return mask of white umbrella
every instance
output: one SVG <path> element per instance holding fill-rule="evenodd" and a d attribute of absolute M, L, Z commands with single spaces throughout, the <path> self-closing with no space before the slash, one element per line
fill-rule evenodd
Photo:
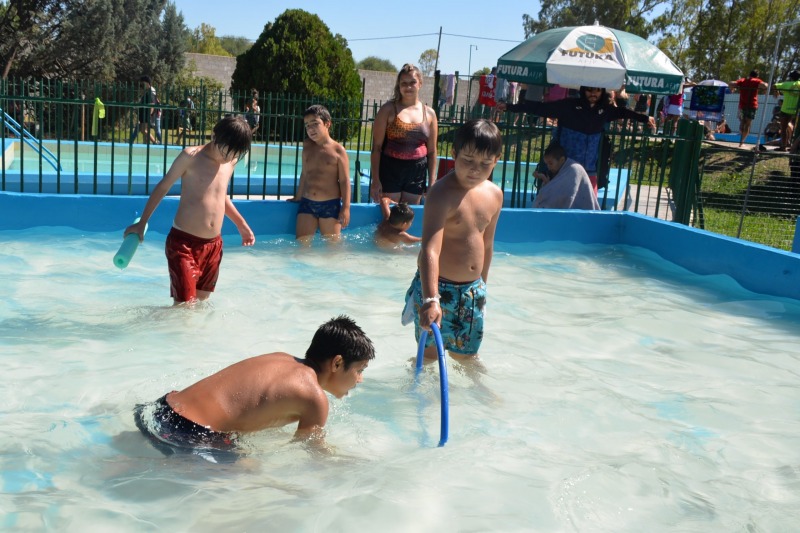
<path fill-rule="evenodd" d="M 566 87 L 576 88 L 582 86 L 602 87 L 611 90 L 624 86 L 629 93 L 676 94 L 680 92 L 684 77 L 682 71 L 658 48 L 639 36 L 615 29 L 596 25 L 587 26 L 557 28 L 537 34 L 503 55 L 498 62 L 498 74 L 501 78 L 536 85 L 557 84 Z"/>

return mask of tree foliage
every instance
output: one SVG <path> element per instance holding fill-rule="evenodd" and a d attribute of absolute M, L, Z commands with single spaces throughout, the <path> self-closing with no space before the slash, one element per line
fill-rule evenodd
<path fill-rule="evenodd" d="M 233 55 L 224 48 L 220 40 L 215 34 L 215 28 L 205 23 L 201 23 L 201 25 L 193 30 L 189 38 L 188 52 L 229 57 Z"/>
<path fill-rule="evenodd" d="M 47 40 L 50 34 L 56 34 L 60 32 L 60 22 L 64 15 L 72 6 L 72 2 L 58 2 L 51 0 L 18 0 L 0 4 L 0 59 L 2 59 L 2 77 L 6 78 L 16 65 L 27 60 L 32 55 L 41 54 L 42 42 Z"/>
<path fill-rule="evenodd" d="M 668 3 L 662 0 L 542 0 L 538 16 L 523 15 L 523 27 L 527 37 L 551 28 L 592 24 L 597 20 L 601 25 L 637 34 L 655 43 L 693 80 L 718 79 L 730 81 L 748 73 L 754 68 L 759 69 L 765 80 L 774 62 L 774 52 L 780 26 L 796 21 L 800 8 L 800 0 L 675 0 Z M 800 65 L 800 25 L 783 26 L 775 69 L 775 79 L 782 79 L 793 69 Z"/>
<path fill-rule="evenodd" d="M 666 0 L 541 0 L 541 8 L 538 17 L 534 18 L 527 14 L 523 15 L 523 27 L 527 38 L 548 29 L 569 26 L 593 25 L 597 21 L 600 25 L 636 34 L 648 38 L 653 29 L 652 25 L 645 19 L 645 15 L 650 13 L 657 7 L 667 3 Z"/>
<path fill-rule="evenodd" d="M 220 45 L 232 56 L 236 57 L 246 52 L 252 45 L 252 41 L 244 37 L 230 36 L 223 36 L 219 38 Z"/>
<path fill-rule="evenodd" d="M 0 5 L 0 57 L 4 76 L 33 77 L 88 78 L 102 81 L 119 80 L 133 80 L 146 73 L 163 82 L 173 78 L 183 66 L 185 45 L 183 18 L 167 0 L 42 0 L 17 0 Z"/>
<path fill-rule="evenodd" d="M 254 88 L 265 93 L 291 93 L 310 96 L 313 101 L 326 105 L 334 118 L 334 125 L 341 138 L 348 136 L 355 122 L 348 122 L 343 129 L 339 129 L 337 120 L 358 118 L 361 110 L 361 82 L 351 53 L 344 38 L 338 34 L 334 35 L 318 16 L 299 9 L 289 9 L 278 16 L 275 21 L 266 24 L 262 33 L 250 49 L 238 57 L 232 80 L 232 89 L 243 93 Z M 300 116 L 307 101 L 297 101 L 279 109 L 282 114 Z M 293 126 L 294 134 L 270 130 L 269 135 L 302 135 L 302 122 Z M 262 102 L 262 110 L 274 113 L 278 109 L 270 109 Z"/>
<path fill-rule="evenodd" d="M 424 51 L 423 51 L 418 60 L 418 65 L 424 76 L 433 76 L 436 63 L 438 59 L 438 52 L 434 49 L 429 49 Z"/>
<path fill-rule="evenodd" d="M 390 61 L 376 56 L 368 56 L 357 63 L 357 69 L 387 72 L 397 72 L 398 68 Z"/>
<path fill-rule="evenodd" d="M 232 86 L 233 90 L 246 90 L 253 88 L 275 93 L 287 92 L 305 94 L 323 98 L 354 99 L 360 97 L 361 84 L 352 55 L 344 38 L 338 34 L 334 36 L 318 16 L 299 9 L 285 11 L 267 26 L 251 48 L 237 58 L 237 65 L 233 75 Z"/>
<path fill-rule="evenodd" d="M 663 28 L 663 37 L 658 44 L 693 79 L 720 79 L 728 81 L 746 74 L 754 68 L 759 69 L 765 80 L 775 62 L 775 77 L 781 79 L 800 62 L 800 25 L 783 27 L 776 64 L 774 53 L 780 25 L 797 19 L 797 14 L 800 9 L 800 0 L 678 0 L 655 23 Z"/>

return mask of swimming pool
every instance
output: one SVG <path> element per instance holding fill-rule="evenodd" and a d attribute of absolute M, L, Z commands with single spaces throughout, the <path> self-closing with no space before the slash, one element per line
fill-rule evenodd
<path fill-rule="evenodd" d="M 403 295 L 414 269 L 414 250 L 378 254 L 369 242 L 378 207 L 356 206 L 345 246 L 300 249 L 287 234 L 292 214 L 285 202 L 242 203 L 240 207 L 260 238 L 253 249 L 239 248 L 234 229 L 226 228 L 226 253 L 219 286 L 209 305 L 192 310 L 171 310 L 162 246 L 173 208 L 168 200 L 157 211 L 147 240 L 124 272 L 110 264 L 130 208 L 144 199 L 0 196 L 4 216 L 0 233 L 0 278 L 10 282 L 0 306 L 0 343 L 3 347 L 4 439 L 0 457 L 2 525 L 19 529 L 140 531 L 144 529 L 207 530 L 348 530 L 378 527 L 387 531 L 669 531 L 790 530 L 800 517 L 800 472 L 795 451 L 800 443 L 798 334 L 800 299 L 748 292 L 760 279 L 783 276 L 783 290 L 796 286 L 798 257 L 727 240 L 629 214 L 504 211 L 489 286 L 488 334 L 481 352 L 488 371 L 476 384 L 450 362 L 450 441 L 438 449 L 438 378 L 434 369 L 425 373 L 420 394 L 413 393 L 413 333 L 398 324 Z M 339 453 L 320 459 L 289 443 L 291 430 L 264 431 L 248 439 L 248 459 L 234 465 L 214 465 L 197 458 L 160 457 L 136 432 L 130 412 L 133 405 L 190 383 L 244 356 L 280 349 L 302 354 L 316 326 L 339 311 L 351 314 L 376 342 L 377 354 L 360 386 L 345 401 L 333 401 L 327 437 Z M 673 255 L 687 255 L 700 238 L 709 257 L 682 260 L 692 269 L 716 269 L 714 275 L 696 275 L 635 244 L 641 233 Z M 731 257 L 743 262 L 724 273 Z M 726 256 L 727 243 L 739 247 Z"/>
<path fill-rule="evenodd" d="M 181 147 L 156 145 L 96 143 L 86 142 L 65 142 L 43 141 L 42 146 L 56 156 L 62 167 L 61 173 L 41 159 L 38 152 L 29 146 L 13 141 L 7 143 L 8 162 L 2 190 L 14 192 L 132 195 L 149 194 L 178 155 Z M 292 196 L 296 189 L 302 166 L 302 149 L 291 145 L 272 145 L 254 144 L 250 153 L 238 163 L 230 185 L 232 193 L 238 195 L 271 196 Z M 535 164 L 521 163 L 519 171 L 525 191 L 513 189 L 514 161 L 500 161 L 494 172 L 494 181 L 504 188 L 506 206 L 523 206 L 532 206 Z M 602 190 L 600 202 L 604 209 L 612 210 L 619 207 L 624 198 L 628 183 L 628 169 L 613 169 L 610 173 L 608 186 Z M 362 201 L 369 197 L 370 152 L 348 150 L 351 180 L 360 184 Z M 181 184 L 175 184 L 169 194 L 179 194 Z"/>
<path fill-rule="evenodd" d="M 77 193 L 139 195 L 148 194 L 161 179 L 181 150 L 180 146 L 168 146 L 115 143 L 91 143 L 84 142 L 74 143 L 44 141 L 43 146 L 56 156 L 62 167 L 60 179 L 61 192 Z M 250 153 L 237 164 L 232 182 L 232 193 L 242 195 L 293 195 L 300 176 L 302 150 L 290 145 L 270 146 L 254 144 Z M 6 190 L 16 192 L 23 188 L 28 192 L 56 193 L 59 181 L 59 173 L 45 162 L 40 165 L 39 152 L 25 145 L 20 152 L 20 144 L 15 141 L 12 161 L 6 171 Z M 349 151 L 351 179 L 356 175 L 356 152 Z M 369 154 L 361 152 L 359 166 L 369 171 Z M 177 184 L 170 190 L 170 194 L 179 194 L 181 185 Z M 369 183 L 362 179 L 362 191 L 364 185 Z"/>

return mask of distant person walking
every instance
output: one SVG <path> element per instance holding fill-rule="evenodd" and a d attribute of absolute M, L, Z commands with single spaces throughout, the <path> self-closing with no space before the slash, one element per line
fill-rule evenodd
<path fill-rule="evenodd" d="M 787 151 L 791 142 L 794 129 L 793 123 L 798 111 L 798 98 L 800 95 L 800 72 L 794 70 L 789 75 L 789 80 L 775 84 L 775 88 L 782 92 L 784 97 L 780 112 L 781 132 L 779 151 Z"/>
<path fill-rule="evenodd" d="M 145 142 L 155 143 L 156 141 L 153 137 L 150 131 L 151 114 L 154 110 L 152 106 L 155 102 L 155 92 L 151 84 L 151 78 L 148 76 L 141 76 L 139 80 L 142 93 L 139 102 L 141 106 L 137 110 L 138 118 L 138 124 L 133 128 L 129 144 L 133 144 L 137 137 L 139 132 L 141 132 Z"/>
<path fill-rule="evenodd" d="M 750 131 L 752 122 L 756 115 L 758 107 L 758 92 L 767 88 L 768 84 L 759 78 L 759 74 L 758 70 L 752 70 L 747 78 L 743 78 L 730 82 L 730 85 L 738 88 L 739 94 L 739 108 L 740 130 L 741 137 L 739 147 L 742 147 Z"/>
<path fill-rule="evenodd" d="M 536 102 L 528 101 L 514 105 L 500 104 L 501 111 L 521 112 L 558 119 L 557 135 L 552 136 L 565 148 L 568 157 L 582 165 L 588 174 L 596 195 L 598 189 L 597 182 L 600 147 L 607 123 L 617 120 L 625 119 L 648 124 L 651 129 L 655 129 L 655 120 L 647 115 L 635 112 L 629 109 L 613 105 L 605 88 L 582 86 L 579 98 L 567 98 L 552 102 Z"/>

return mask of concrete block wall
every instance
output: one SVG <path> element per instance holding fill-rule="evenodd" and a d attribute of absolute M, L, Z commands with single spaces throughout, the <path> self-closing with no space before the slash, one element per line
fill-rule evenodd
<path fill-rule="evenodd" d="M 194 75 L 209 77 L 220 82 L 224 88 L 230 89 L 232 76 L 236 67 L 236 57 L 230 57 L 193 53 L 186 53 L 186 66 L 190 67 L 194 65 L 192 69 Z"/>
<path fill-rule="evenodd" d="M 187 66 L 194 65 L 193 71 L 196 76 L 206 76 L 218 81 L 226 88 L 230 88 L 232 76 L 236 66 L 236 58 L 193 53 L 186 53 Z M 359 70 L 359 75 L 365 84 L 365 98 L 367 102 L 389 100 L 393 95 L 397 73 L 365 70 Z M 467 80 L 459 79 L 456 93 L 457 97 L 454 103 L 460 105 L 466 105 L 468 94 L 473 105 L 479 92 L 477 80 L 472 82 L 472 88 L 470 92 Z M 434 77 L 424 77 L 420 99 L 429 105 L 433 106 Z"/>
<path fill-rule="evenodd" d="M 392 98 L 397 75 L 398 73 L 363 70 L 359 70 L 359 75 L 365 82 L 365 97 L 367 101 L 377 100 L 384 101 Z M 478 92 L 478 80 L 473 81 L 472 90 L 470 94 L 468 80 L 459 78 L 456 93 L 457 97 L 454 104 L 461 105 L 466 105 L 468 95 L 472 104 L 477 100 Z M 423 83 L 419 98 L 427 104 L 433 106 L 433 95 L 435 78 L 426 76 L 423 79 Z"/>

